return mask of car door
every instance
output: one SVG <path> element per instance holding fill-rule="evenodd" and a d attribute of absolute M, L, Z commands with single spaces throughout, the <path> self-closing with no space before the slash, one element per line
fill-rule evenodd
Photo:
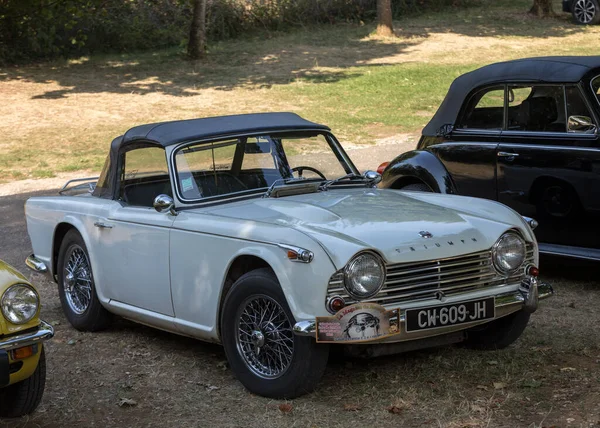
<path fill-rule="evenodd" d="M 495 85 L 475 92 L 466 102 L 456 126 L 443 143 L 433 145 L 428 148 L 442 161 L 454 180 L 459 194 L 491 199 L 496 199 L 496 153 L 503 126 L 504 104 L 504 85 Z"/>
<path fill-rule="evenodd" d="M 594 123 L 594 116 L 577 85 L 513 85 L 509 88 L 506 129 L 503 133 L 497 153 L 498 200 L 524 215 L 534 217 L 540 224 L 536 232 L 539 241 L 545 244 L 598 248 L 597 237 L 600 232 L 597 214 L 600 209 L 600 200 L 594 196 L 600 184 L 600 154 L 595 126 L 578 126 L 573 120 L 586 118 Z"/>
<path fill-rule="evenodd" d="M 170 286 L 169 265 L 169 253 L 170 231 L 175 217 L 167 213 L 159 213 L 152 206 L 153 199 L 159 194 L 171 192 L 164 149 L 150 146 L 124 152 L 119 159 L 122 168 L 118 188 L 118 204 L 113 204 L 107 212 L 105 218 L 98 218 L 93 225 L 100 230 L 100 242 L 95 249 L 100 266 L 103 289 L 112 303 L 122 304 L 169 316 L 174 315 Z"/>

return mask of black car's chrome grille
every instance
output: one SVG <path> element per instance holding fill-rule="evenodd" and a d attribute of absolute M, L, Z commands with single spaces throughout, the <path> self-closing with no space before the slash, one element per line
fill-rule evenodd
<path fill-rule="evenodd" d="M 363 301 L 387 304 L 434 298 L 437 292 L 441 291 L 446 295 L 450 295 L 498 285 L 520 282 L 524 276 L 524 270 L 520 269 L 517 273 L 509 277 L 501 276 L 492 265 L 491 250 L 438 260 L 393 264 L 386 266 L 386 281 L 380 292 L 374 297 Z M 331 277 L 328 287 L 327 298 L 336 295 L 343 297 L 347 304 L 356 303 L 355 299 L 348 295 L 343 283 L 343 272 L 339 271 Z M 528 242 L 525 264 L 534 262 L 534 245 Z"/>

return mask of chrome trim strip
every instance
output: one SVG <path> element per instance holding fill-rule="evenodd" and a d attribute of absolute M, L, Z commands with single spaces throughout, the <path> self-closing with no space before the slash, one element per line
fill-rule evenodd
<path fill-rule="evenodd" d="M 49 271 L 45 263 L 39 259 L 33 254 L 31 254 L 26 258 L 25 262 L 28 268 L 38 273 L 45 274 L 49 273 Z"/>
<path fill-rule="evenodd" d="M 44 321 L 40 320 L 40 324 L 37 331 L 29 333 L 19 334 L 12 336 L 5 337 L 4 339 L 0 339 L 0 350 L 8 351 L 19 348 L 44 342 L 48 340 L 54 336 L 54 330 L 52 326 Z"/>

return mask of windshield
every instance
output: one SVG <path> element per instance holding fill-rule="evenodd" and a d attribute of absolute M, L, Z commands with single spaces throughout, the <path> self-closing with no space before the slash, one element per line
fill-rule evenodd
<path fill-rule="evenodd" d="M 175 154 L 175 164 L 178 190 L 182 199 L 190 201 L 229 195 L 241 196 L 248 194 L 265 192 L 274 182 L 297 178 L 320 181 L 333 179 L 351 173 L 357 172 L 354 166 L 346 162 L 331 136 L 319 133 L 294 133 L 292 134 L 275 134 L 237 138 L 208 143 L 196 143 L 177 150 Z"/>
<path fill-rule="evenodd" d="M 591 82 L 593 92 L 595 93 L 598 101 L 600 104 L 600 76 L 596 76 L 593 80 L 592 78 L 592 84 Z"/>

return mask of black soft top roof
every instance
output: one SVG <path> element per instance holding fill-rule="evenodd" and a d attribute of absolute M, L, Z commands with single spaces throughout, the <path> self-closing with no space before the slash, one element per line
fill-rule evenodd
<path fill-rule="evenodd" d="M 575 83 L 581 80 L 587 73 L 596 68 L 600 68 L 600 56 L 556 56 L 554 57 L 538 57 L 521 59 L 497 63 L 485 66 L 460 76 L 452 83 L 444 100 L 431 120 L 423 130 L 423 135 L 435 135 L 441 126 L 448 124 L 454 124 L 463 102 L 470 92 L 479 87 L 496 83 L 512 82 L 567 83 Z"/>
<path fill-rule="evenodd" d="M 329 131 L 329 127 L 308 121 L 293 113 L 262 113 L 222 116 L 148 124 L 137 126 L 128 130 L 125 134 L 114 139 L 111 144 L 109 153 L 93 194 L 95 196 L 111 199 L 116 198 L 118 175 L 118 163 L 119 153 L 148 143 L 160 145 L 164 147 L 183 142 L 190 142 L 207 139 L 214 139 L 231 136 L 240 136 L 259 133 L 270 133 L 284 131 L 306 131 L 310 130 Z"/>
<path fill-rule="evenodd" d="M 293 113 L 282 112 L 284 113 L 259 113 L 222 116 L 166 122 L 142 125 L 131 128 L 123 136 L 119 144 L 125 144 L 135 141 L 143 140 L 157 143 L 165 147 L 171 145 L 186 141 L 192 141 L 231 135 L 240 135 L 261 132 L 267 133 L 276 131 L 313 130 L 331 130 L 327 126 L 308 121 Z"/>

